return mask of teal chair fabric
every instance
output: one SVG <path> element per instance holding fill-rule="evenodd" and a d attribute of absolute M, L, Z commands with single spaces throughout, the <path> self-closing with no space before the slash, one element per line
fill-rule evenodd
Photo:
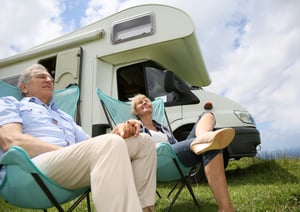
<path fill-rule="evenodd" d="M 98 88 L 96 88 L 96 91 L 99 99 L 103 105 L 105 110 L 104 111 L 107 116 L 109 120 L 109 124 L 113 127 L 118 124 L 130 119 L 136 119 L 136 115 L 135 117 L 131 112 L 131 104 L 127 102 L 120 101 L 111 97 L 107 95 Z M 161 123 L 166 126 L 168 126 L 168 121 L 165 115 L 164 108 L 164 104 L 162 99 L 156 99 L 156 100 L 152 102 L 153 106 L 153 119 L 160 123 Z"/>
<path fill-rule="evenodd" d="M 195 203 L 195 204 L 199 206 L 192 188 L 190 180 L 190 176 L 193 170 L 193 167 L 186 167 L 178 158 L 169 142 L 166 141 L 156 144 L 157 158 L 157 182 L 168 182 L 177 181 L 176 185 L 173 188 L 168 195 L 168 198 L 175 189 L 178 184 L 181 184 L 167 209 L 168 212 L 171 209 L 182 190 L 186 185 L 188 189 Z M 103 108 L 105 114 L 111 128 L 112 128 L 119 123 L 121 123 L 129 119 L 137 119 L 131 112 L 131 104 L 127 102 L 123 102 L 113 98 L 107 95 L 100 89 L 96 87 L 96 92 Z M 153 108 L 152 116 L 153 120 L 163 124 L 171 129 L 169 123 L 167 116 L 165 112 L 164 103 L 162 99 L 158 98 L 152 102 Z M 158 193 L 159 197 L 161 195 Z"/>
<path fill-rule="evenodd" d="M 78 100 L 80 91 L 79 92 L 79 87 L 75 85 L 74 85 L 65 89 L 55 90 L 53 99 L 59 109 L 60 109 L 67 113 L 73 117 L 74 117 Z M 16 98 L 17 100 L 21 100 L 22 99 L 22 95 L 20 91 L 17 87 L 11 85 L 1 80 L 0 81 L 0 97 L 8 96 L 12 96 Z M 66 100 L 67 97 L 67 102 Z"/>
<path fill-rule="evenodd" d="M 22 99 L 22 95 L 20 91 L 17 87 L 11 85 L 1 80 L 0 81 L 0 97 L 8 96 L 12 96 L 19 100 Z"/>
<path fill-rule="evenodd" d="M 59 211 L 64 211 L 60 204 L 68 202 L 77 198 L 68 211 L 72 211 L 85 197 L 87 200 L 87 210 L 90 211 L 89 188 L 85 188 L 74 190 L 65 189 L 53 181 L 45 175 L 33 164 L 28 155 L 23 149 L 17 146 L 12 146 L 0 159 L 0 164 L 5 166 L 6 172 L 5 176 L 0 185 L 0 196 L 9 203 L 18 207 L 36 209 L 46 209 L 54 206 Z M 79 96 L 79 90 L 78 86 L 72 86 L 65 89 L 55 91 L 54 96 L 54 100 L 59 108 L 74 117 L 77 103 Z M 19 100 L 23 97 L 17 88 L 2 81 L 0 81 L 0 97 L 7 96 L 13 96 Z"/>

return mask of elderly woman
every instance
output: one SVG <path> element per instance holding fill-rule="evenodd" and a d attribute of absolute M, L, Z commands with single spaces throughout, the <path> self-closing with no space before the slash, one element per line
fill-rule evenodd
<path fill-rule="evenodd" d="M 198 120 L 190 134 L 186 140 L 178 142 L 168 128 L 152 119 L 152 104 L 149 98 L 141 94 L 137 94 L 132 101 L 132 112 L 141 122 L 141 130 L 151 135 L 154 142 L 170 141 L 175 152 L 184 165 L 191 166 L 197 165 L 202 162 L 203 163 L 205 172 L 209 185 L 219 207 L 219 211 L 224 211 L 229 212 L 234 211 L 229 194 L 224 170 L 222 149 L 229 145 L 234 138 L 235 132 L 232 128 L 227 128 L 213 131 L 216 123 L 214 115 L 211 113 L 204 113 L 200 115 Z"/>

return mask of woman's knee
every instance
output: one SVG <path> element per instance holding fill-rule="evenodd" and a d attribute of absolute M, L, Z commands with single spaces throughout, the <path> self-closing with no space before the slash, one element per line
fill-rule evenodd
<path fill-rule="evenodd" d="M 211 151 L 204 152 L 202 155 L 202 162 L 204 166 L 207 166 L 211 161 L 215 159 L 217 155 L 222 155 L 222 150 L 209 150 Z"/>
<path fill-rule="evenodd" d="M 211 112 L 205 112 L 202 116 L 203 119 L 204 117 L 212 120 L 215 120 L 215 117 L 213 113 Z"/>

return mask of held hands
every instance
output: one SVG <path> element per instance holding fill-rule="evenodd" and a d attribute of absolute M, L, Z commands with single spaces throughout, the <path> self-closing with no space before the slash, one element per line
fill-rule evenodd
<path fill-rule="evenodd" d="M 132 119 L 131 119 L 127 121 L 119 124 L 112 130 L 112 133 L 116 134 L 120 136 L 125 139 L 132 136 L 136 136 L 139 135 L 140 129 L 140 125 L 141 125 L 140 121 Z"/>

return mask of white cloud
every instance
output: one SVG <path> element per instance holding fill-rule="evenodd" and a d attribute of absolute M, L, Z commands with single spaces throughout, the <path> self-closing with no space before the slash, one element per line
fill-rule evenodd
<path fill-rule="evenodd" d="M 0 34 L 0 58 L 9 56 L 18 53 L 18 52 L 53 38 L 61 34 L 62 32 L 62 28 L 59 16 L 61 12 L 59 1 L 49 1 L 27 0 L 26 1 L 20 0 L 12 1 L 8 0 L 1 1 L 0 16 L 1 21 Z"/>
<path fill-rule="evenodd" d="M 251 111 L 256 119 L 259 126 L 262 125 L 262 135 L 263 147 L 268 148 L 290 147 L 297 144 L 300 134 L 298 128 L 300 121 L 297 117 L 299 112 L 300 87 L 298 81 L 300 74 L 299 68 L 300 50 L 300 35 L 299 14 L 296 8 L 300 8 L 300 3 L 297 1 L 272 1 L 272 4 L 268 1 L 258 3 L 253 0 L 246 5 L 244 13 L 248 22 L 245 28 L 245 32 L 241 38 L 241 47 L 236 49 L 225 51 L 225 58 L 212 73 L 213 84 L 208 88 L 220 94 L 225 87 L 227 96 L 241 103 Z M 224 38 L 224 32 L 220 33 L 219 39 Z M 268 123 L 266 128 L 263 123 Z"/>
<path fill-rule="evenodd" d="M 97 20 L 101 19 L 110 15 L 114 13 L 118 10 L 119 6 L 119 1 L 117 0 L 90 0 L 88 6 L 88 7 L 86 10 L 86 15 L 81 21 L 81 25 L 86 25 L 91 23 Z"/>

